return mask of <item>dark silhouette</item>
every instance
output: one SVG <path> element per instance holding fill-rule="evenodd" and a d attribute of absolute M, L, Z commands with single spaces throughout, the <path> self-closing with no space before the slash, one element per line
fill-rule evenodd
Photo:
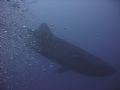
<path fill-rule="evenodd" d="M 86 75 L 93 76 L 107 76 L 111 75 L 115 72 L 114 68 L 110 65 L 106 63 L 99 58 L 84 50 L 80 48 L 75 46 L 68 42 L 55 36 L 50 30 L 47 24 L 46 23 L 42 23 L 38 29 L 34 31 L 32 31 L 28 30 L 28 37 L 27 46 L 33 49 L 37 52 L 46 57 L 52 61 L 62 66 L 61 67 L 61 68 L 57 70 L 57 72 L 61 72 L 72 71 Z"/>
<path fill-rule="evenodd" d="M 6 86 L 6 82 L 2 79 L 0 79 L 0 90 L 9 90 L 7 84 Z"/>

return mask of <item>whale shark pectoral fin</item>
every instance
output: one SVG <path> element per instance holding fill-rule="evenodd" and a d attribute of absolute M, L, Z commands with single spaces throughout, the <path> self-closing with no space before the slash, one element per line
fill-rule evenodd
<path fill-rule="evenodd" d="M 68 72 L 69 70 L 69 69 L 65 67 L 62 67 L 56 70 L 55 71 L 55 72 L 60 73 Z"/>

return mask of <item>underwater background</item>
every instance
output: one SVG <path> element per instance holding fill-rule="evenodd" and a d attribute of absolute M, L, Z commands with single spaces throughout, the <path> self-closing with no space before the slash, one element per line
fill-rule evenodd
<path fill-rule="evenodd" d="M 0 61 L 0 78 L 3 83 L 0 83 L 0 90 L 120 90 L 120 1 L 118 0 L 0 0 Z M 30 49 L 27 48 L 24 43 L 25 37 L 24 39 L 25 33 L 25 28 L 30 28 L 34 30 L 38 28 L 41 23 L 46 22 L 52 31 L 56 36 L 65 40 L 71 43 L 76 46 L 81 48 L 101 58 L 106 62 L 112 65 L 116 69 L 116 73 L 110 76 L 102 77 L 92 77 L 72 72 L 56 73 L 55 70 L 60 66 L 52 62 L 48 59 Z"/>

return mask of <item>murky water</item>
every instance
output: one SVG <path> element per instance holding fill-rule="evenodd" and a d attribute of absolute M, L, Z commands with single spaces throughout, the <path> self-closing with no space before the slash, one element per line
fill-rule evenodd
<path fill-rule="evenodd" d="M 120 31 L 120 2 L 117 0 L 77 0 L 70 0 L 72 1 L 64 0 L 44 0 L 18 1 L 17 0 L 9 2 L 4 1 L 1 0 L 0 3 L 1 4 L 0 9 L 0 24 L 0 57 L 1 62 L 0 64 L 2 68 L 1 70 L 0 77 L 5 81 L 6 87 L 10 88 L 10 90 L 68 90 L 102 90 L 119 90 L 120 86 L 120 48 L 119 50 L 120 42 L 120 35 L 119 37 Z M 106 77 L 91 77 L 76 73 L 72 72 L 58 73 L 54 72 L 61 66 L 52 62 L 48 59 L 39 54 L 32 50 L 27 47 L 24 42 L 26 39 L 26 28 L 30 28 L 34 30 L 39 27 L 39 25 L 45 21 L 49 26 L 52 32 L 57 36 L 73 44 L 78 47 L 82 48 L 97 56 L 101 58 L 106 62 L 112 65 L 117 71 L 114 75 Z"/>

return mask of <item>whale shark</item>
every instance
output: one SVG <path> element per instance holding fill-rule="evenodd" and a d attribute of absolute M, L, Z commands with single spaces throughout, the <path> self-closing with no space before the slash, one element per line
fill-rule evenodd
<path fill-rule="evenodd" d="M 8 86 L 4 80 L 0 78 L 0 90 L 8 90 Z"/>
<path fill-rule="evenodd" d="M 33 31 L 29 29 L 27 34 L 28 34 L 29 37 L 27 39 L 26 45 L 31 49 L 47 58 L 53 62 L 60 65 L 60 68 L 55 71 L 59 73 L 68 72 L 74 72 L 89 76 L 98 77 L 109 76 L 114 74 L 115 72 L 115 70 L 111 64 L 109 64 L 100 58 L 81 48 L 76 46 L 73 44 L 65 40 L 58 37 L 52 33 L 49 27 L 46 23 L 42 23 L 39 27 L 39 28 Z"/>

